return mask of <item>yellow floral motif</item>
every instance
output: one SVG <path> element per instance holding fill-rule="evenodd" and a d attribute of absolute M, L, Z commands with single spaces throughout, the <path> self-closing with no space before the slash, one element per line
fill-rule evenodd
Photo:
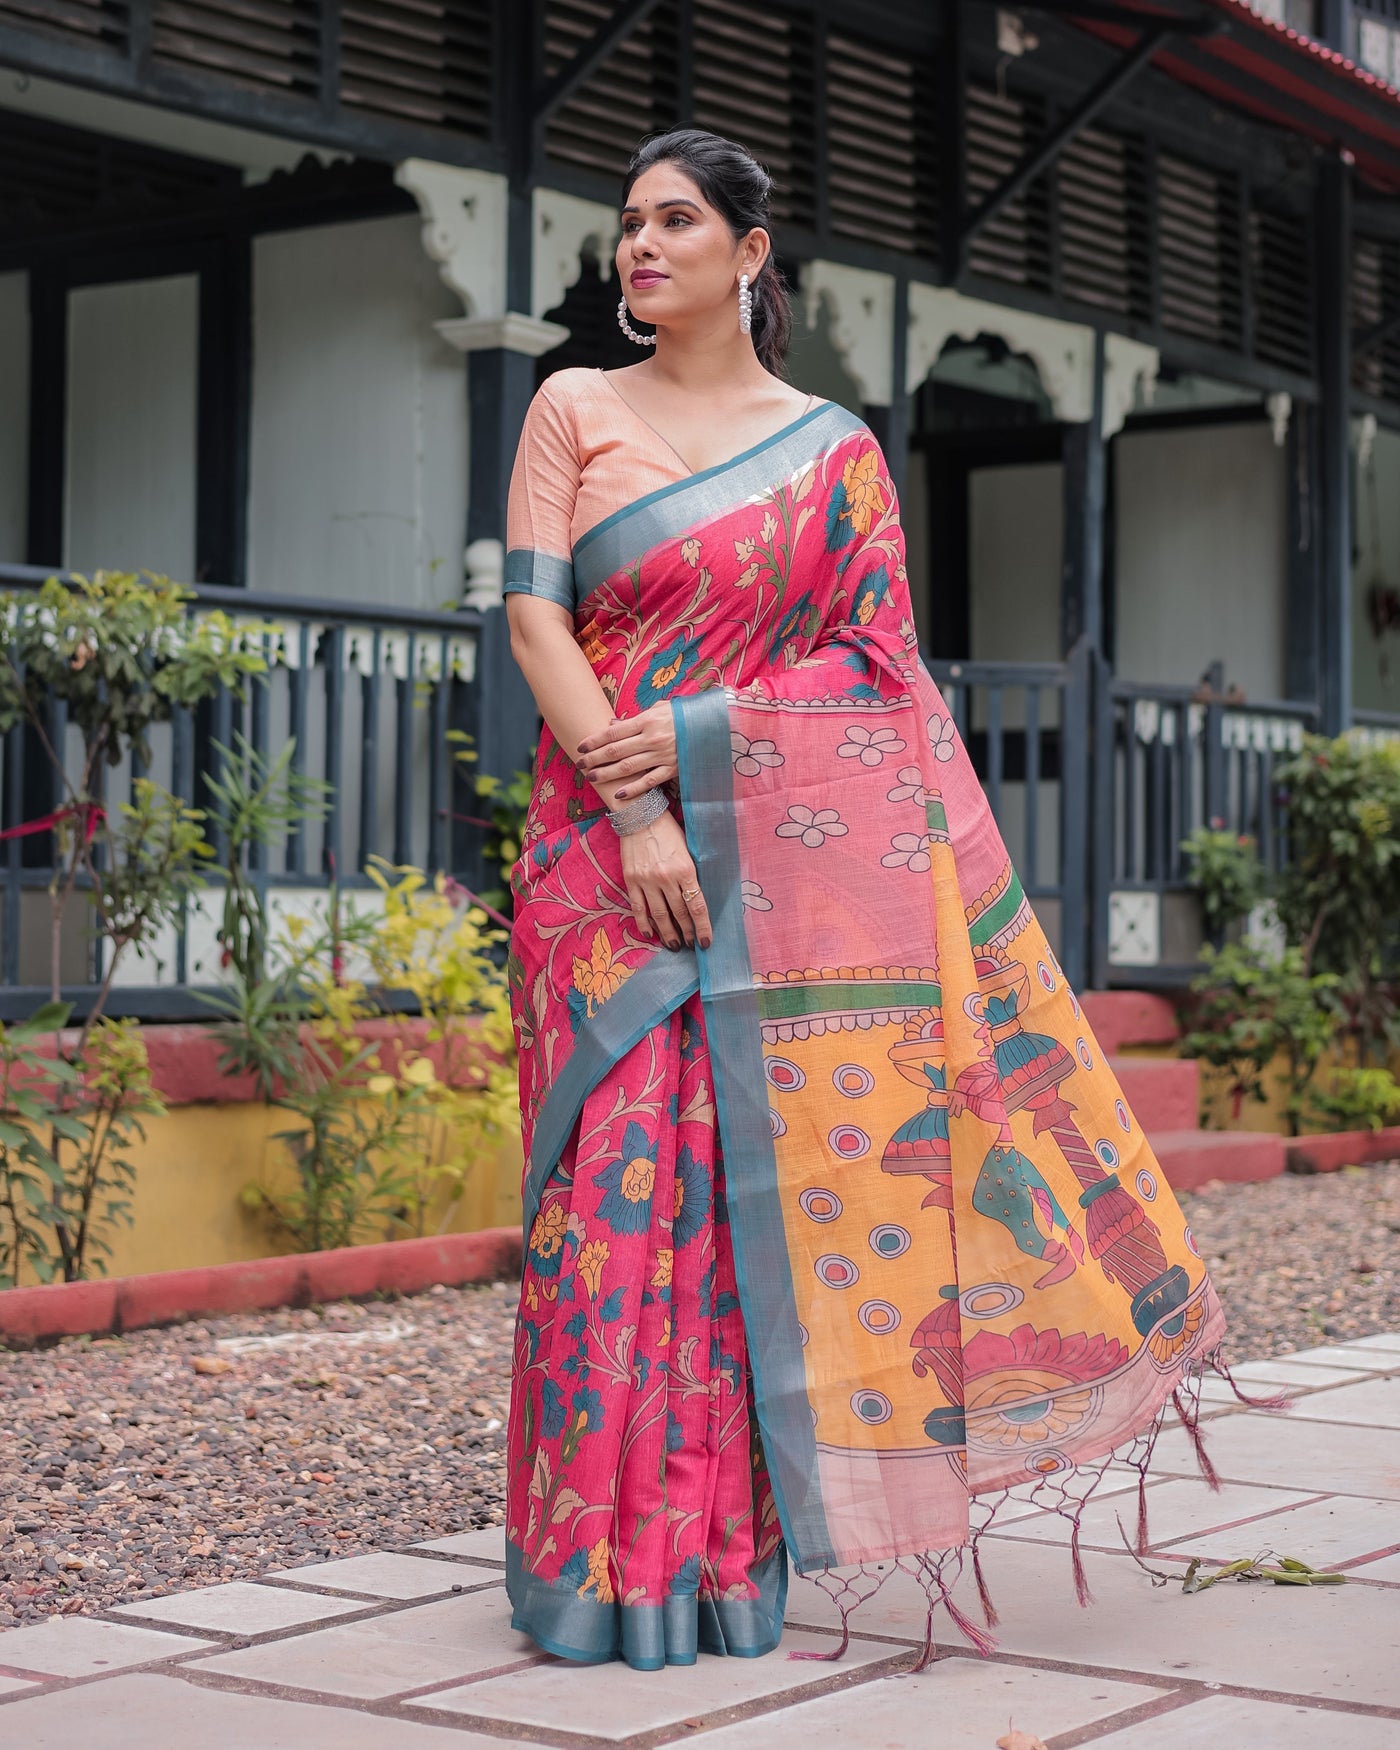
<path fill-rule="evenodd" d="M 536 1215 L 531 1231 L 529 1249 L 543 1259 L 550 1259 L 560 1251 L 567 1226 L 567 1218 L 560 1202 L 554 1201 Z"/>
<path fill-rule="evenodd" d="M 598 1541 L 588 1552 L 588 1578 L 579 1589 L 579 1595 L 583 1596 L 589 1589 L 593 1589 L 599 1602 L 606 1604 L 614 1601 L 614 1594 L 609 1573 L 607 1542 L 606 1538 Z"/>
<path fill-rule="evenodd" d="M 673 1221 L 679 1217 L 683 1206 L 684 1196 L 684 1181 L 678 1174 L 674 1180 L 673 1211 Z"/>
<path fill-rule="evenodd" d="M 668 1347 L 671 1340 L 672 1329 L 670 1312 L 664 1318 L 658 1341 L 661 1348 Z"/>
<path fill-rule="evenodd" d="M 645 1156 L 638 1156 L 627 1163 L 621 1178 L 620 1189 L 623 1196 L 634 1203 L 647 1200 L 652 1194 L 655 1172 L 655 1163 Z"/>
<path fill-rule="evenodd" d="M 585 1284 L 590 1298 L 597 1299 L 603 1268 L 610 1256 L 610 1249 L 605 1241 L 598 1240 L 585 1243 L 579 1256 L 577 1271 Z"/>
<path fill-rule="evenodd" d="M 847 462 L 843 471 L 842 484 L 846 499 L 846 507 L 840 514 L 842 518 L 849 519 L 855 533 L 862 536 L 868 533 L 873 520 L 886 509 L 885 493 L 877 477 L 879 465 L 878 453 L 872 448 Z"/>
<path fill-rule="evenodd" d="M 590 1018 L 600 1006 L 613 996 L 630 975 L 631 969 L 620 963 L 609 942 L 605 929 L 600 926 L 592 939 L 589 959 L 574 956 L 572 969 L 574 987 L 585 997 L 587 1014 Z"/>
<path fill-rule="evenodd" d="M 682 558 L 692 567 L 697 567 L 701 551 L 701 545 L 698 539 L 692 537 L 683 542 L 680 550 Z"/>
<path fill-rule="evenodd" d="M 675 680 L 682 668 L 687 652 L 687 647 L 682 644 L 673 661 L 659 668 L 649 678 L 649 684 L 655 692 L 661 693 Z"/>
<path fill-rule="evenodd" d="M 669 1248 L 659 1248 L 656 1255 L 656 1263 L 650 1285 L 654 1288 L 668 1288 L 672 1285 L 673 1263 L 673 1250 Z"/>

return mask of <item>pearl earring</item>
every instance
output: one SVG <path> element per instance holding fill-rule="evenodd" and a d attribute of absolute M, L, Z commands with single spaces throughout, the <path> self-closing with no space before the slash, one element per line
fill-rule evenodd
<path fill-rule="evenodd" d="M 750 288 L 749 276 L 745 273 L 740 275 L 738 284 L 739 320 L 740 331 L 745 334 L 750 334 L 752 323 L 752 294 Z"/>
<path fill-rule="evenodd" d="M 647 336 L 637 331 L 631 326 L 625 296 L 619 302 L 617 309 L 617 320 L 624 335 L 635 344 L 641 346 L 654 346 L 656 342 L 656 335 Z"/>

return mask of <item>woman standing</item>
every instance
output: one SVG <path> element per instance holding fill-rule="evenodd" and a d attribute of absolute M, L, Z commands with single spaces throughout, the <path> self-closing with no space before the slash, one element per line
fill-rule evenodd
<path fill-rule="evenodd" d="M 565 370 L 547 380 L 530 407 L 512 481 L 506 577 L 513 647 L 546 722 L 516 890 L 512 959 L 526 1146 L 526 1249 L 508 1441 L 508 1583 L 516 1624 L 553 1653 L 655 1669 L 707 1650 L 754 1657 L 779 1642 L 787 1551 L 804 1573 L 900 1558 L 942 1600 L 984 1503 L 1020 1483 L 1072 1518 L 1112 1452 L 1148 1434 L 1188 1371 L 1218 1345 L 1224 1321 L 1179 1211 L 1024 897 L 956 730 L 917 655 L 895 496 L 878 443 L 845 409 L 801 395 L 781 379 L 790 312 L 770 258 L 767 175 L 740 146 L 684 130 L 643 145 L 623 189 L 619 323 L 651 356 L 622 371 Z"/>

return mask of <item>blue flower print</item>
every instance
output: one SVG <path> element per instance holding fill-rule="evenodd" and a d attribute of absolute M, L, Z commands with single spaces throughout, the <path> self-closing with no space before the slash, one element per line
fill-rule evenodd
<path fill-rule="evenodd" d="M 542 1390 L 543 1417 L 541 1427 L 541 1433 L 545 1439 L 556 1439 L 562 1432 L 565 1420 L 565 1404 L 563 1390 L 555 1380 L 545 1380 Z"/>
<path fill-rule="evenodd" d="M 825 540 L 828 551 L 833 553 L 850 544 L 857 532 L 850 514 L 850 505 L 844 482 L 838 481 L 833 488 L 827 507 L 825 522 Z"/>
<path fill-rule="evenodd" d="M 579 1592 L 586 1586 L 589 1576 L 589 1565 L 588 1552 L 585 1547 L 574 1551 L 561 1568 L 559 1577 L 561 1582 Z"/>
<path fill-rule="evenodd" d="M 636 696 L 639 708 L 645 709 L 668 697 L 697 661 L 699 654 L 699 641 L 689 639 L 682 633 L 673 638 L 654 656 L 637 688 Z"/>
<path fill-rule="evenodd" d="M 768 652 L 770 661 L 776 661 L 784 646 L 794 640 L 811 641 L 821 625 L 821 615 L 810 592 L 804 592 L 782 615 L 771 637 Z"/>
<path fill-rule="evenodd" d="M 616 1234 L 639 1234 L 647 1231 L 650 1225 L 658 1143 L 649 1143 L 643 1128 L 634 1120 L 627 1123 L 620 1157 L 594 1176 L 594 1184 L 606 1190 L 607 1194 L 598 1204 L 598 1214 Z"/>
<path fill-rule="evenodd" d="M 695 1596 L 698 1592 L 701 1575 L 700 1557 L 698 1553 L 691 1553 L 671 1578 L 669 1585 L 669 1594 L 679 1596 Z"/>
<path fill-rule="evenodd" d="M 676 1248 L 684 1247 L 699 1233 L 710 1213 L 712 1191 L 710 1175 L 688 1145 L 682 1145 L 677 1158 L 674 1183 L 673 1244 Z"/>
<path fill-rule="evenodd" d="M 684 1431 L 680 1420 L 672 1410 L 668 1409 L 665 1442 L 666 1453 L 674 1453 L 680 1450 L 684 1444 Z"/>
<path fill-rule="evenodd" d="M 892 584 L 887 567 L 883 563 L 863 576 L 856 586 L 852 599 L 850 619 L 852 624 L 864 627 L 869 625 L 888 594 Z"/>

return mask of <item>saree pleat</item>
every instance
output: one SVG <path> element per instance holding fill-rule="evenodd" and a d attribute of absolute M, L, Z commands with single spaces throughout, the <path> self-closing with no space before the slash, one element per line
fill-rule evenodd
<path fill-rule="evenodd" d="M 702 1651 L 765 1652 L 780 1633 L 786 1555 L 832 1590 L 842 1617 L 900 1565 L 982 1645 L 951 1587 L 967 1553 L 989 1618 L 975 1544 L 1013 1488 L 1068 1518 L 1078 1587 L 1077 1516 L 1112 1456 L 1144 1466 L 1166 1404 L 1194 1429 L 1191 1391 L 1224 1333 L 1219 1305 L 1180 1211 L 1018 881 L 957 729 L 916 653 L 895 494 L 874 439 L 856 419 L 827 405 L 725 467 L 648 492 L 571 543 L 576 636 L 620 715 L 671 701 L 680 765 L 675 797 L 715 927 L 709 951 L 668 955 L 635 933 L 613 836 L 590 789 L 545 734 L 516 889 L 512 959 L 526 1143 L 526 1254 L 509 1443 L 510 1586 L 519 1625 L 555 1651 L 653 1666 Z M 524 547 L 513 587 L 555 590 L 559 576 Z"/>

